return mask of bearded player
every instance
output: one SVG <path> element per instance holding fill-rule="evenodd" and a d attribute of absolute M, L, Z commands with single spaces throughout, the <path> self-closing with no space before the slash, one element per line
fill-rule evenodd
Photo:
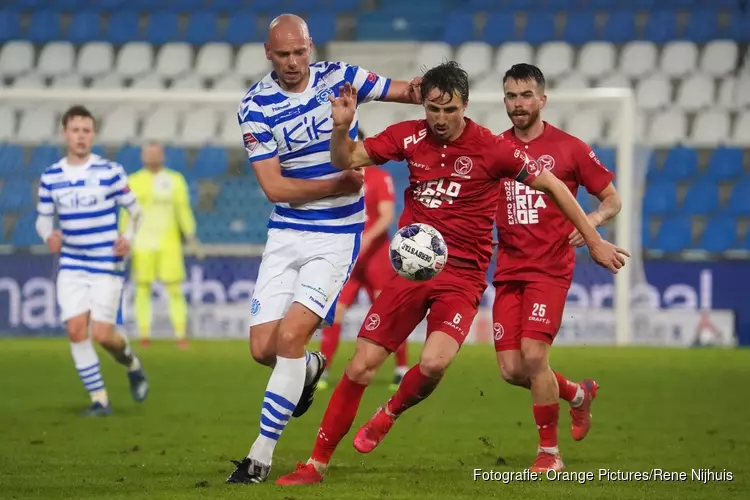
<path fill-rule="evenodd" d="M 507 178 L 501 185 L 497 220 L 499 242 L 497 267 L 493 281 L 496 291 L 493 313 L 496 353 L 502 376 L 509 383 L 531 389 L 534 415 L 540 438 L 537 457 L 531 471 L 562 470 L 564 466 L 558 449 L 557 434 L 559 411 L 558 397 L 570 402 L 572 419 L 571 434 L 575 440 L 584 439 L 591 426 L 590 407 L 599 386 L 591 378 L 575 384 L 549 367 L 549 349 L 561 324 L 563 311 L 575 264 L 575 247 L 583 245 L 583 238 L 546 194 Z M 614 175 L 602 165 L 589 146 L 580 140 L 542 121 L 539 113 L 546 103 L 544 75 L 537 67 L 527 64 L 516 64 L 503 76 L 505 106 L 514 127 L 501 135 L 514 146 L 536 158 L 539 165 L 561 180 L 575 196 L 580 184 L 601 201 L 599 208 L 587 216 L 591 226 L 599 226 L 608 223 L 620 210 L 621 201 L 612 183 Z"/>
<path fill-rule="evenodd" d="M 389 173 L 377 167 L 365 169 L 364 181 L 365 197 L 365 227 L 361 240 L 359 256 L 348 281 L 342 290 L 337 303 L 334 324 L 322 330 L 321 352 L 327 360 L 327 366 L 318 385 L 318 389 L 326 389 L 328 385 L 328 372 L 339 343 L 342 323 L 346 313 L 356 299 L 360 289 L 364 288 L 372 304 L 386 284 L 390 281 L 395 274 L 391 265 L 388 251 L 390 242 L 388 228 L 394 219 L 395 209 L 393 179 Z M 408 368 L 407 342 L 403 342 L 395 353 L 396 365 L 393 381 L 390 386 L 392 390 L 396 390 Z M 358 133 L 359 140 L 364 140 L 365 136 L 360 129 Z"/>
<path fill-rule="evenodd" d="M 294 472 L 279 479 L 276 483 L 284 485 L 310 484 L 322 481 L 333 452 L 352 424 L 365 389 L 389 354 L 397 348 L 427 315 L 427 338 L 418 364 L 407 372 L 398 390 L 355 435 L 354 447 L 363 454 L 373 451 L 403 412 L 429 396 L 437 386 L 468 334 L 486 285 L 486 272 L 492 255 L 492 234 L 501 178 L 508 177 L 548 193 L 574 222 L 587 243 L 595 261 L 615 272 L 623 265 L 625 252 L 603 240 L 564 184 L 530 160 L 525 153 L 464 116 L 469 97 L 468 75 L 454 62 L 447 62 L 426 72 L 421 83 L 426 119 L 402 122 L 388 127 L 378 135 L 361 142 L 351 141 L 347 136 L 356 105 L 356 91 L 347 85 L 333 101 L 332 109 L 334 125 L 330 146 L 332 164 L 341 170 L 406 160 L 410 171 L 410 184 L 405 193 L 405 208 L 398 225 L 425 223 L 441 232 L 448 247 L 448 261 L 442 272 L 427 282 L 413 282 L 396 275 L 374 302 L 360 331 L 355 353 L 331 397 L 310 459 Z"/>

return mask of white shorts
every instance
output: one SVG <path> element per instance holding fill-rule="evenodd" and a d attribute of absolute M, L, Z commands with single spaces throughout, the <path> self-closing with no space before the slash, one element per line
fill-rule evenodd
<path fill-rule="evenodd" d="M 63 322 L 73 317 L 89 312 L 92 321 L 115 324 L 118 314 L 123 286 L 124 277 L 107 274 L 94 274 L 83 271 L 62 269 L 58 274 L 57 281 L 57 297 Z"/>
<path fill-rule="evenodd" d="M 250 325 L 254 326 L 283 318 L 292 303 L 297 301 L 312 311 L 322 319 L 324 327 L 333 323 L 338 296 L 349 276 L 359 252 L 361 234 L 337 234 L 300 231 L 285 229 L 270 229 L 252 299 Z"/>

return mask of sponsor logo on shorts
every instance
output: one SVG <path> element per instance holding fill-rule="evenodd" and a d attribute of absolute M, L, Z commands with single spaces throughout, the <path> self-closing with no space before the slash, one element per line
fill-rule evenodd
<path fill-rule="evenodd" d="M 365 325 L 365 330 L 372 331 L 378 328 L 380 324 L 380 318 L 378 314 L 374 313 L 366 318 Z"/>
<path fill-rule="evenodd" d="M 322 308 L 325 308 L 325 304 L 320 302 L 320 301 L 311 296 L 308 296 L 308 299 L 315 304 Z"/>
<path fill-rule="evenodd" d="M 502 325 L 503 324 L 497 323 L 497 322 L 493 324 L 494 340 L 497 341 L 501 340 L 504 334 L 504 329 Z"/>
<path fill-rule="evenodd" d="M 463 329 L 459 326 L 458 325 L 446 320 L 442 323 L 451 327 L 455 330 L 459 332 L 462 336 L 465 336 L 466 335 Z"/>
<path fill-rule="evenodd" d="M 529 316 L 528 320 L 534 322 L 536 322 L 544 324 L 551 324 L 550 320 L 546 318 L 533 316 Z"/>
<path fill-rule="evenodd" d="M 328 302 L 328 294 L 324 290 L 319 287 L 315 287 L 307 284 L 302 284 L 301 286 L 313 292 L 319 296 L 317 300 L 310 297 L 310 299 L 317 303 L 323 302 L 324 304 Z M 324 305 L 321 306 L 324 307 Z"/>
<path fill-rule="evenodd" d="M 259 313 L 260 309 L 260 302 L 257 298 L 253 298 L 253 299 L 251 303 L 251 316 L 255 316 Z"/>

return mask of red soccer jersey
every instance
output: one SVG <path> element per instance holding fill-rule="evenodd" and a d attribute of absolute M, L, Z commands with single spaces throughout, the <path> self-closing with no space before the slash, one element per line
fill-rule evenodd
<path fill-rule="evenodd" d="M 494 276 L 494 282 L 513 280 L 557 283 L 566 287 L 570 287 L 575 263 L 575 248 L 569 244 L 568 237 L 575 228 L 552 200 L 542 193 L 509 179 L 503 179 L 500 191 L 500 202 L 497 216 L 498 238 L 499 243 L 497 267 Z M 575 196 L 580 184 L 590 193 L 596 195 L 612 182 L 615 175 L 604 167 L 591 149 L 582 141 L 544 122 L 544 132 L 537 138 L 527 143 L 520 141 L 511 129 L 500 135 L 512 145 L 523 150 L 536 159 L 539 166 L 545 168 L 562 180 Z"/>
<path fill-rule="evenodd" d="M 394 189 L 391 175 L 385 170 L 375 167 L 368 167 L 364 169 L 365 209 L 365 233 L 380 216 L 378 207 L 381 202 L 386 201 L 394 202 Z M 389 243 L 389 236 L 387 232 L 383 232 L 377 239 L 371 242 L 370 249 L 378 249 L 383 245 Z M 360 255 L 360 259 L 364 257 Z"/>
<path fill-rule="evenodd" d="M 364 141 L 364 146 L 373 163 L 382 164 L 390 160 L 398 161 L 407 160 L 410 184 L 404 194 L 404 210 L 399 222 L 400 227 L 412 223 L 425 223 L 435 228 L 443 235 L 448 247 L 449 265 L 472 266 L 486 271 L 492 255 L 492 230 L 499 197 L 499 180 L 504 177 L 514 178 L 521 182 L 530 182 L 538 176 L 539 169 L 522 151 L 471 120 L 466 119 L 466 126 L 460 137 L 452 142 L 441 142 L 430 134 L 425 120 L 406 121 L 392 125 L 379 134 Z"/>

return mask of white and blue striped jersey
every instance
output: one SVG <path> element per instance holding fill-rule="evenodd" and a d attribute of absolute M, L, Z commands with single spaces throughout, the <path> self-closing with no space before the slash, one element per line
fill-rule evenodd
<path fill-rule="evenodd" d="M 38 192 L 37 213 L 42 216 L 53 216 L 57 213 L 63 240 L 59 264 L 59 270 L 77 270 L 92 273 L 123 275 L 124 267 L 123 258 L 114 255 L 113 246 L 118 235 L 118 207 L 131 207 L 137 200 L 128 187 L 127 175 L 121 165 L 92 154 L 85 165 L 71 166 L 63 159 L 49 167 L 42 174 Z"/>
<path fill-rule="evenodd" d="M 329 146 L 333 124 L 329 95 L 338 95 L 338 88 L 348 82 L 358 90 L 357 104 L 385 99 L 391 80 L 358 67 L 341 62 L 318 62 L 310 65 L 310 78 L 306 90 L 299 93 L 285 92 L 277 83 L 273 71 L 252 86 L 243 99 L 238 111 L 238 118 L 250 163 L 278 156 L 283 176 L 300 179 L 325 179 L 342 173 L 331 165 Z M 360 233 L 364 226 L 364 189 L 358 194 L 332 197 L 292 206 L 287 203 L 277 203 L 270 217 L 267 227 L 332 233 Z M 353 141 L 357 139 L 358 122 L 356 114 L 349 134 Z"/>

